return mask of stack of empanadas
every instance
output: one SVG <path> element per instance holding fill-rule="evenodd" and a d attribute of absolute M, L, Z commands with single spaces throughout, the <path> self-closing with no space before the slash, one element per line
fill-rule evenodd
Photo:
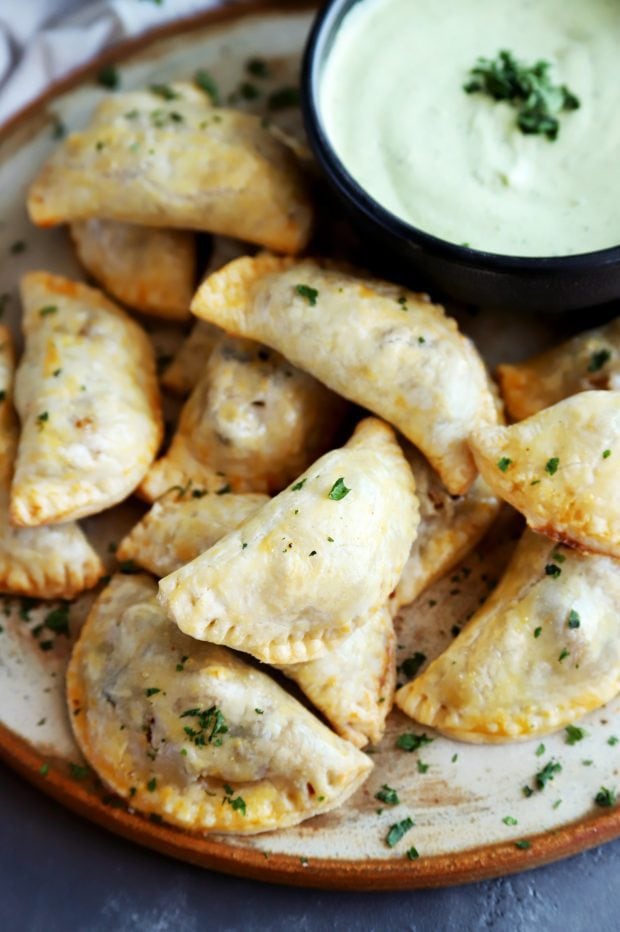
<path fill-rule="evenodd" d="M 21 433 L 11 412 L 11 338 L 0 333 L 0 443 L 4 452 L 0 493 L 0 586 L 8 591 L 68 599 L 97 582 L 104 568 L 74 521 L 114 507 L 135 493 L 151 506 L 116 548 L 120 569 L 100 593 L 74 647 L 67 676 L 71 720 L 80 748 L 106 785 L 136 808 L 192 830 L 250 833 L 288 826 L 340 805 L 363 783 L 373 766 L 361 748 L 381 740 L 394 699 L 396 675 L 394 618 L 473 549 L 494 521 L 503 498 L 524 514 L 530 526 L 500 584 L 446 651 L 395 695 L 402 711 L 461 740 L 510 740 L 558 728 L 612 697 L 620 686 L 615 614 L 620 536 L 613 486 L 620 405 L 615 391 L 590 391 L 562 400 L 576 390 L 614 388 L 615 325 L 556 351 L 558 377 L 551 383 L 542 361 L 499 369 L 510 415 L 535 414 L 521 424 L 503 426 L 494 388 L 476 348 L 441 307 L 425 296 L 324 258 L 294 258 L 307 247 L 315 220 L 310 185 L 296 149 L 255 115 L 213 106 L 209 96 L 188 82 L 154 90 L 117 94 L 101 103 L 88 126 L 64 140 L 33 182 L 27 201 L 31 219 L 40 226 L 69 224 L 79 260 L 106 292 L 44 272 L 31 272 L 22 280 L 25 350 L 16 375 L 15 402 Z M 199 319 L 161 379 L 164 388 L 186 399 L 163 454 L 161 404 L 152 344 L 147 334 L 112 298 L 137 311 L 183 323 L 192 313 Z M 211 261 L 196 293 L 196 233 L 215 236 Z"/>

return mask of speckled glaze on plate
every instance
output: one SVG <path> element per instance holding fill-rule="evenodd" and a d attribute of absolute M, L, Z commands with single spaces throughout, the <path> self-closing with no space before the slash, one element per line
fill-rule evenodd
<path fill-rule="evenodd" d="M 601 786 L 619 787 L 620 744 L 607 743 L 620 729 L 620 699 L 579 722 L 588 734 L 579 744 L 567 745 L 564 731 L 544 739 L 510 745 L 474 746 L 449 740 L 425 729 L 432 742 L 413 754 L 395 749 L 395 738 L 404 731 L 424 732 L 397 710 L 391 713 L 385 738 L 372 752 L 375 768 L 367 782 L 344 807 L 291 829 L 250 837 L 196 836 L 132 813 L 86 772 L 71 733 L 64 702 L 64 671 L 71 639 L 57 634 L 46 651 L 33 633 L 50 608 L 5 599 L 0 617 L 0 756 L 35 784 L 72 809 L 115 832 L 160 851 L 206 867 L 273 882 L 364 890 L 439 886 L 495 876 L 540 865 L 612 839 L 620 834 L 620 809 L 598 809 L 592 800 Z M 37 230 L 28 223 L 24 203 L 26 186 L 55 144 L 53 131 L 59 120 L 69 128 L 79 126 L 106 91 L 92 80 L 104 62 L 119 61 L 124 89 L 191 75 L 200 66 L 213 71 L 226 95 L 239 86 L 247 59 L 257 56 L 274 62 L 270 89 L 293 82 L 313 11 L 294 3 L 237 5 L 184 22 L 123 45 L 63 82 L 0 130 L 0 293 L 7 294 L 5 318 L 18 330 L 17 282 L 26 269 L 42 267 L 58 273 L 81 276 L 64 230 Z M 513 517 L 504 514 L 485 542 L 464 560 L 465 574 L 458 567 L 397 617 L 399 660 L 419 650 L 432 659 L 451 641 L 453 625 L 461 625 L 486 593 L 508 558 L 519 530 Z M 545 324 L 525 323 L 522 316 L 482 311 L 474 316 L 463 311 L 461 321 L 491 364 L 520 358 L 544 346 L 553 336 Z M 110 546 L 142 514 L 143 506 L 133 501 L 84 523 L 105 561 L 111 562 Z M 525 798 L 522 787 L 551 759 L 561 762 L 562 770 L 544 789 Z M 171 351 L 182 335 L 177 329 L 149 323 L 149 331 L 160 353 Z M 410 816 L 416 824 L 395 848 L 384 843 L 390 825 Z M 83 595 L 71 609 L 71 632 L 74 637 L 94 596 Z M 395 807 L 382 806 L 374 796 L 384 782 L 397 789 L 401 802 Z M 299 132 L 298 113 L 283 113 L 283 123 L 290 132 Z M 405 852 L 414 844 L 420 857 L 409 861 Z M 20 241 L 26 248 L 11 250 Z"/>

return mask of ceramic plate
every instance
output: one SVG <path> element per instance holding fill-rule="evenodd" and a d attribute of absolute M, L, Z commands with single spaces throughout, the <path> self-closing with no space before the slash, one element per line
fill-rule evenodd
<path fill-rule="evenodd" d="M 395 738 L 404 731 L 423 731 L 396 710 L 391 714 L 385 739 L 371 752 L 376 767 L 365 785 L 344 807 L 294 828 L 252 837 L 195 836 L 129 812 L 121 801 L 109 795 L 85 769 L 73 739 L 64 704 L 64 671 L 71 640 L 58 634 L 47 651 L 33 632 L 50 608 L 7 597 L 0 620 L 0 754 L 24 776 L 74 810 L 116 832 L 151 847 L 202 866 L 276 882 L 357 889 L 391 889 L 459 883 L 529 868 L 582 850 L 620 835 L 620 809 L 597 810 L 592 800 L 601 786 L 618 786 L 619 746 L 608 740 L 620 732 L 620 700 L 582 720 L 588 735 L 576 745 L 567 745 L 564 731 L 540 741 L 499 746 L 474 746 L 455 742 L 425 730 L 432 742 L 413 754 L 396 749 Z M 64 230 L 35 230 L 28 222 L 24 205 L 26 187 L 53 146 L 60 127 L 78 127 L 106 92 L 94 79 L 104 62 L 117 60 L 124 89 L 191 76 L 199 66 L 210 69 L 226 97 L 248 79 L 244 64 L 253 56 L 270 60 L 273 77 L 261 86 L 261 97 L 243 104 L 259 110 L 269 91 L 295 83 L 299 59 L 313 11 L 289 4 L 228 7 L 131 42 L 75 74 L 8 124 L 0 136 L 0 254 L 3 258 L 0 285 L 6 319 L 17 328 L 19 317 L 17 282 L 26 269 L 39 268 L 81 276 Z M 514 521 L 507 519 L 494 529 L 489 539 L 452 572 L 397 618 L 399 661 L 418 650 L 432 660 L 451 639 L 454 625 L 460 625 L 488 591 L 515 545 Z M 461 324 L 474 337 L 491 364 L 525 356 L 552 338 L 543 324 L 526 324 L 521 316 L 486 312 L 460 314 Z M 111 563 L 110 547 L 141 513 L 141 505 L 132 502 L 85 523 L 104 560 Z M 560 761 L 562 769 L 543 791 L 526 798 L 522 789 L 549 760 Z M 172 328 L 148 325 L 159 352 L 169 352 L 182 336 Z M 390 825 L 409 815 L 416 825 L 395 849 L 384 842 Z M 400 805 L 382 810 L 374 795 L 384 782 L 398 789 Z M 82 597 L 71 611 L 71 635 L 77 632 L 93 595 Z M 299 132 L 299 113 L 283 110 L 277 117 L 290 132 Z M 420 855 L 409 861 L 404 852 L 413 844 Z"/>

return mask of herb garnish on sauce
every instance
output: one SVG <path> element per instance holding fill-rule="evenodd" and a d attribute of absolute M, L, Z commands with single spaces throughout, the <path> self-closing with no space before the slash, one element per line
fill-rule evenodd
<path fill-rule="evenodd" d="M 462 87 L 467 94 L 482 92 L 497 101 L 507 101 L 517 109 L 517 125 L 522 133 L 544 135 L 551 141 L 556 139 L 560 130 L 559 115 L 563 112 L 574 111 L 580 107 L 580 100 L 564 85 L 553 84 L 549 74 L 550 63 L 541 59 L 531 66 L 517 61 L 510 51 L 501 50 L 495 59 L 479 58 L 476 64 L 470 71 L 470 80 Z"/>

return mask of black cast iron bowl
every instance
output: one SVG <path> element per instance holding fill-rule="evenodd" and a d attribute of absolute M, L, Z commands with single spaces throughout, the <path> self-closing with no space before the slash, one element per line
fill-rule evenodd
<path fill-rule="evenodd" d="M 352 221 L 371 241 L 380 262 L 404 281 L 425 282 L 466 303 L 545 313 L 554 313 L 605 304 L 620 297 L 620 246 L 572 256 L 539 258 L 505 256 L 453 244 L 431 235 L 400 219 L 379 204 L 353 179 L 334 151 L 322 121 L 319 92 L 323 69 L 338 30 L 345 16 L 359 0 L 328 0 L 317 16 L 306 45 L 302 69 L 302 106 L 305 125 L 312 150 L 329 183 Z"/>

